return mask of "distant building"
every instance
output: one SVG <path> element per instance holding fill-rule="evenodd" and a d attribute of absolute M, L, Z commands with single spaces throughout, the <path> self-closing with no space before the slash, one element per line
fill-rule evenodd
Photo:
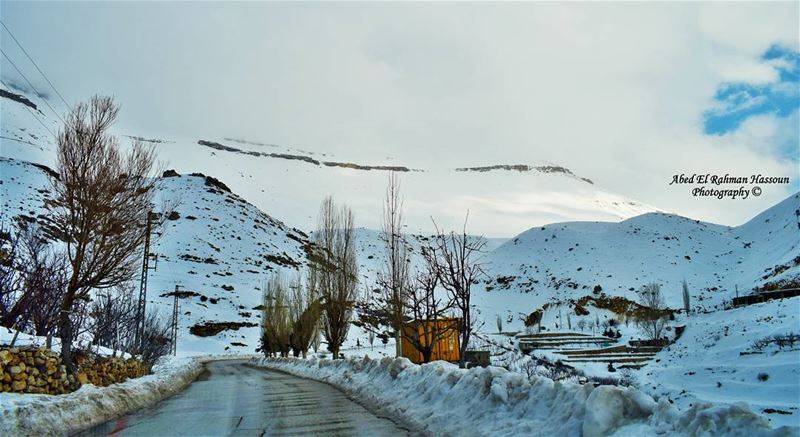
<path fill-rule="evenodd" d="M 459 327 L 459 319 L 453 318 L 445 318 L 434 321 L 428 321 L 422 320 L 412 321 L 404 324 L 404 334 L 402 337 L 401 346 L 403 356 L 415 363 L 419 364 L 424 362 L 423 354 L 417 350 L 413 344 L 407 338 L 415 336 L 421 339 L 421 344 L 426 345 L 430 342 L 430 334 L 433 329 L 425 329 L 435 323 L 436 327 L 437 337 L 431 356 L 431 361 L 441 360 L 452 362 L 458 362 L 460 358 Z M 425 335 L 427 330 L 428 336 Z"/>
<path fill-rule="evenodd" d="M 782 299 L 800 296 L 800 288 L 792 288 L 788 289 L 767 291 L 761 291 L 748 295 L 737 297 L 733 299 L 733 306 L 736 307 L 750 305 L 776 299 Z"/>

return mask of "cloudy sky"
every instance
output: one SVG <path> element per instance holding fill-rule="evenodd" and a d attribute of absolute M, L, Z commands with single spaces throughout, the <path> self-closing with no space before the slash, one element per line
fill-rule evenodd
<path fill-rule="evenodd" d="M 144 136 L 181 137 L 238 137 L 330 153 L 347 160 L 375 164 L 393 163 L 429 168 L 511 163 L 556 162 L 612 191 L 665 210 L 734 226 L 798 189 L 799 21 L 798 3 L 435 3 L 19 3 L 3 1 L 0 16 L 71 104 L 95 93 L 114 94 L 123 107 L 121 126 Z M 751 201 L 695 199 L 685 189 L 667 185 L 674 173 L 696 173 L 790 176 L 792 185 L 764 187 L 764 196 Z M 4 30 L 1 48 L 15 59 L 24 59 Z M 16 84 L 21 80 L 3 59 L 2 79 Z"/>

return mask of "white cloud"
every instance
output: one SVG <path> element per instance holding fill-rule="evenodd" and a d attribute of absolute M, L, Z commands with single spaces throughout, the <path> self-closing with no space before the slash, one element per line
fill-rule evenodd
<path fill-rule="evenodd" d="M 720 66 L 720 76 L 723 81 L 728 82 L 744 82 L 754 84 L 766 84 L 776 82 L 779 78 L 779 74 L 776 68 L 770 63 L 765 63 L 757 60 L 749 59 L 744 59 L 737 62 L 732 62 L 729 64 L 724 64 Z"/>
<path fill-rule="evenodd" d="M 94 92 L 113 93 L 123 105 L 123 126 L 143 135 L 229 136 L 297 146 L 369 163 L 393 162 L 422 167 L 448 167 L 500 163 L 557 162 L 611 190 L 662 208 L 695 217 L 735 224 L 788 192 L 776 193 L 757 202 L 726 203 L 695 200 L 667 185 L 672 174 L 688 171 L 719 172 L 795 173 L 782 161 L 766 151 L 776 139 L 767 121 L 752 121 L 743 131 L 719 138 L 702 134 L 702 113 L 713 106 L 716 88 L 725 81 L 774 82 L 775 63 L 761 63 L 758 57 L 775 42 L 797 49 L 798 3 L 719 4 L 663 3 L 543 3 L 217 4 L 10 4 L 4 5 L 4 21 L 12 25 L 67 96 L 80 99 Z"/>

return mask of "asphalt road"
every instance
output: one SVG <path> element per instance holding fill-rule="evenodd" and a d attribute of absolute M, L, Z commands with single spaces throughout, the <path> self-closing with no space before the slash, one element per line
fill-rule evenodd
<path fill-rule="evenodd" d="M 92 428 L 77 435 L 82 436 L 302 436 L 312 435 L 337 436 L 402 436 L 410 434 L 388 419 L 376 416 L 329 385 L 281 373 L 248 367 L 241 361 L 219 361 L 208 363 L 205 372 L 182 392 L 147 408 Z"/>

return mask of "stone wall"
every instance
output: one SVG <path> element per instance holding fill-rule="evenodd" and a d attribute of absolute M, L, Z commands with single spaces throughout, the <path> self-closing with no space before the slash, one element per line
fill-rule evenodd
<path fill-rule="evenodd" d="M 146 375 L 150 373 L 150 368 L 144 363 L 136 359 L 126 359 L 105 357 L 98 359 L 86 359 L 79 364 L 79 369 L 76 376 L 80 384 L 90 383 L 94 385 L 104 387 L 116 383 L 124 381 L 129 378 L 137 378 Z"/>
<path fill-rule="evenodd" d="M 149 367 L 140 361 L 132 359 L 126 360 L 119 358 L 100 358 L 96 359 L 86 356 L 75 357 L 78 370 L 74 375 L 68 375 L 59 355 L 51 350 L 40 348 L 21 348 L 0 349 L 0 391 L 8 392 L 48 394 L 63 394 L 76 390 L 83 384 L 90 383 L 97 386 L 105 386 L 150 373 Z"/>

